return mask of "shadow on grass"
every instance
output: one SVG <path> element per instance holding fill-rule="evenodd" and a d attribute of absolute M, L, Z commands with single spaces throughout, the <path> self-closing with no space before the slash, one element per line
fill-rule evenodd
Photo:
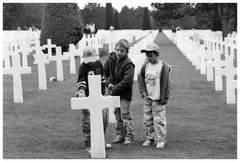
<path fill-rule="evenodd" d="M 167 106 L 167 113 L 168 143 L 165 149 L 160 150 L 153 147 L 143 147 L 142 142 L 144 141 L 143 122 L 143 103 L 138 91 L 137 82 L 134 82 L 133 100 L 131 104 L 134 121 L 134 127 L 136 131 L 135 144 L 126 147 L 121 144 L 114 144 L 110 150 L 107 150 L 107 158 L 112 159 L 237 159 L 237 110 L 236 105 L 225 105 L 225 87 L 223 92 L 215 92 L 213 82 L 206 82 L 206 77 L 200 75 L 175 46 L 168 42 L 164 35 L 159 34 L 157 40 L 161 48 L 161 58 L 173 66 L 172 78 L 173 86 L 171 93 L 171 97 Z M 63 61 L 65 82 L 50 82 L 49 78 L 56 75 L 56 63 L 51 63 L 47 65 L 47 81 L 48 89 L 39 91 L 38 88 L 37 66 L 33 64 L 33 57 L 29 55 L 29 64 L 32 68 L 32 75 L 22 75 L 23 83 L 23 93 L 24 103 L 13 103 L 12 77 L 7 75 L 3 75 L 3 159 L 87 159 L 91 157 L 84 150 L 84 137 L 82 133 L 80 112 L 75 110 L 71 110 L 70 98 L 74 96 L 76 89 L 77 74 L 70 74 L 69 61 Z M 115 136 L 115 124 L 109 124 L 106 134 L 106 141 L 111 142 Z M 106 59 L 107 55 L 103 55 L 101 58 L 103 63 Z M 76 60 L 77 68 L 80 62 Z"/>

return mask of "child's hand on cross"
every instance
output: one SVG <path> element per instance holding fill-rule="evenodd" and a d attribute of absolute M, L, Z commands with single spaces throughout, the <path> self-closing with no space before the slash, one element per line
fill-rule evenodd
<path fill-rule="evenodd" d="M 79 90 L 75 95 L 75 96 L 80 97 L 86 97 L 85 92 L 84 90 Z"/>
<path fill-rule="evenodd" d="M 145 93 L 144 91 L 141 95 L 142 98 L 146 98 L 147 100 L 148 96 L 146 92 Z"/>
<path fill-rule="evenodd" d="M 111 82 L 109 85 L 108 83 L 107 91 L 107 95 L 111 95 L 112 94 L 112 90 L 114 86 Z"/>
<path fill-rule="evenodd" d="M 112 90 L 114 86 L 111 82 L 108 86 L 108 89 L 111 90 Z"/>

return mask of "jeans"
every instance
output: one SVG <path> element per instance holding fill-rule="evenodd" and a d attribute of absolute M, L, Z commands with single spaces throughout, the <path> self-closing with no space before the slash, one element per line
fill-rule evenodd
<path fill-rule="evenodd" d="M 134 127 L 132 122 L 133 118 L 131 114 L 130 103 L 132 102 L 127 100 L 121 99 L 120 100 L 120 108 L 116 108 L 114 114 L 115 114 L 116 122 L 117 120 L 116 127 L 116 134 L 124 138 L 129 138 L 133 140 L 135 135 Z"/>
<path fill-rule="evenodd" d="M 144 107 L 143 105 L 144 113 L 144 120 L 143 125 L 145 133 L 146 138 L 149 139 L 153 139 L 158 142 L 166 142 L 166 136 L 167 130 L 166 123 L 167 125 L 166 118 L 166 114 L 165 105 L 161 105 L 158 101 L 150 100 L 152 99 L 146 99 L 145 97 L 144 102 Z"/>

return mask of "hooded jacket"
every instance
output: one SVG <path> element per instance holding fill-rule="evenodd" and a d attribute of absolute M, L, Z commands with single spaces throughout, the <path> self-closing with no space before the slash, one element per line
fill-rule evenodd
<path fill-rule="evenodd" d="M 112 90 L 112 95 L 115 96 L 120 96 L 120 98 L 131 101 L 132 99 L 133 84 L 134 72 L 135 65 L 133 64 L 131 60 L 127 55 L 119 60 L 118 62 L 116 54 L 115 52 L 112 52 L 104 65 L 104 74 L 106 81 L 106 86 L 108 86 L 108 84 L 112 83 L 114 86 Z"/>
<path fill-rule="evenodd" d="M 169 100 L 170 90 L 170 75 L 171 69 L 172 69 L 170 65 L 169 65 L 165 62 L 163 62 L 162 70 L 160 74 L 160 96 L 159 103 L 163 105 L 167 104 L 168 98 Z M 147 90 L 145 80 L 145 72 L 147 61 L 142 67 L 138 76 L 138 85 L 140 93 L 146 93 L 147 95 Z"/>

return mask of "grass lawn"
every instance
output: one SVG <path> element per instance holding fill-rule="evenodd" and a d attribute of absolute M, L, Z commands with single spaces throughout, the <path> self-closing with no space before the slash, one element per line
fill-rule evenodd
<path fill-rule="evenodd" d="M 172 79 L 172 85 L 171 98 L 167 107 L 167 112 L 168 144 L 165 149 L 159 150 L 152 147 L 143 147 L 144 135 L 142 125 L 143 121 L 142 102 L 137 87 L 137 82 L 134 83 L 134 89 L 132 105 L 132 109 L 136 134 L 135 143 L 130 146 L 124 146 L 120 144 L 113 145 L 111 149 L 107 151 L 107 158 L 112 159 L 237 159 L 237 105 L 225 105 L 225 86 L 223 92 L 214 92 L 214 82 L 206 82 L 206 76 L 202 76 L 186 59 L 176 47 L 163 34 L 159 34 L 156 41 L 160 46 L 161 50 L 161 58 L 173 66 Z M 13 103 L 13 98 L 12 77 L 9 75 L 3 75 L 3 159 L 86 159 L 90 157 L 84 150 L 84 139 L 81 128 L 80 112 L 76 110 L 71 110 L 70 98 L 74 96 L 76 89 L 77 74 L 70 74 L 69 61 L 64 61 L 64 75 L 65 81 L 59 82 L 52 82 L 48 80 L 52 76 L 56 76 L 56 63 L 52 62 L 47 65 L 47 83 L 48 89 L 39 91 L 38 87 L 37 66 L 33 64 L 33 55 L 29 56 L 29 64 L 32 68 L 32 74 L 28 74 L 22 75 L 23 85 L 23 95 L 24 103 Z M 109 124 L 106 134 L 106 140 L 110 142 L 115 138 L 114 124 Z M 101 57 L 102 62 L 107 58 Z M 79 66 L 78 58 L 75 63 Z"/>

